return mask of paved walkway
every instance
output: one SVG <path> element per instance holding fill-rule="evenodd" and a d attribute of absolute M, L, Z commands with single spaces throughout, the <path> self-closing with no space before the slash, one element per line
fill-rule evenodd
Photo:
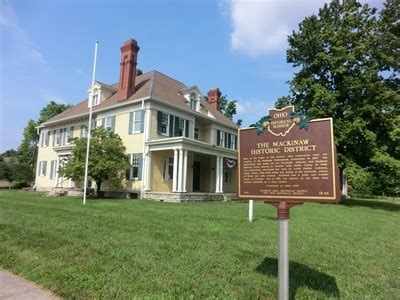
<path fill-rule="evenodd" d="M 39 300 L 48 300 L 61 299 L 50 292 L 45 290 L 44 290 L 33 283 L 26 280 L 7 271 L 0 269 L 0 300 L 22 300 L 26 299 Z"/>

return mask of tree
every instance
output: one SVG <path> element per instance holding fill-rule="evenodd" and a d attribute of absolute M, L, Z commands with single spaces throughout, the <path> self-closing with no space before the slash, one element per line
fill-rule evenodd
<path fill-rule="evenodd" d="M 97 128 L 92 131 L 92 136 L 90 142 L 90 152 L 88 168 L 88 178 L 96 182 L 97 193 L 98 197 L 100 195 L 101 185 L 105 180 L 112 180 L 115 185 L 120 184 L 125 170 L 129 167 L 128 158 L 125 153 L 126 149 L 119 135 L 112 132 L 104 128 Z M 72 151 L 72 154 L 68 163 L 64 167 L 59 170 L 60 174 L 72 179 L 72 180 L 82 182 L 84 181 L 84 173 L 86 153 L 87 143 L 87 138 L 75 138 L 74 141 L 75 145 Z"/>
<path fill-rule="evenodd" d="M 72 105 L 68 104 L 62 104 L 52 101 L 40 110 L 40 116 L 37 122 L 38 124 L 39 125 L 44 122 L 57 115 L 72 107 Z"/>
<path fill-rule="evenodd" d="M 238 108 L 236 106 L 237 100 L 229 100 L 227 97 L 227 95 L 223 95 L 225 96 L 220 97 L 219 108 L 218 110 L 228 118 L 231 120 L 233 120 L 234 115 L 238 114 L 237 113 L 236 109 Z M 241 126 L 242 122 L 241 118 L 240 120 L 239 118 L 236 123 L 239 126 Z M 208 97 L 206 95 L 205 97 L 206 101 L 208 101 Z"/>
<path fill-rule="evenodd" d="M 334 0 L 320 8 L 318 15 L 307 17 L 299 24 L 299 28 L 288 37 L 289 47 L 286 60 L 299 70 L 290 82 L 290 96 L 278 99 L 276 106 L 294 105 L 296 110 L 302 110 L 312 118 L 333 117 L 334 122 L 335 142 L 337 146 L 339 162 L 342 169 L 349 168 L 358 172 L 348 172 L 360 175 L 359 169 L 363 172 L 363 178 L 370 178 L 365 172 L 372 174 L 376 184 L 374 192 L 393 193 L 393 181 L 386 176 L 379 176 L 388 172 L 398 180 L 398 171 L 400 155 L 400 126 L 399 106 L 400 102 L 399 81 L 399 4 L 399 0 L 388 0 L 379 16 L 376 9 L 352 0 L 342 1 Z"/>
<path fill-rule="evenodd" d="M 13 175 L 12 176 L 14 179 L 23 182 L 30 183 L 34 180 L 35 176 L 36 162 L 37 148 L 37 144 L 39 140 L 36 127 L 42 123 L 48 120 L 58 114 L 73 106 L 66 104 L 59 104 L 52 101 L 40 110 L 40 115 L 38 121 L 35 121 L 31 119 L 28 121 L 27 125 L 24 129 L 23 134 L 23 138 L 17 152 L 16 168 L 11 171 Z"/>

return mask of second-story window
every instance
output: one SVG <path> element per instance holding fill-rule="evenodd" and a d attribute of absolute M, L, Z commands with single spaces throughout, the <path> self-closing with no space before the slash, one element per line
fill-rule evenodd
<path fill-rule="evenodd" d="M 195 127 L 194 132 L 194 139 L 197 140 L 199 139 L 199 128 Z"/>
<path fill-rule="evenodd" d="M 39 140 L 40 142 L 40 146 L 43 147 L 47 147 L 49 145 L 50 131 L 44 131 L 46 132 L 41 132 L 40 135 Z"/>
<path fill-rule="evenodd" d="M 162 135 L 169 136 L 169 114 L 159 111 L 157 113 L 157 129 L 158 133 Z"/>
<path fill-rule="evenodd" d="M 229 149 L 236 150 L 237 148 L 237 136 L 233 134 L 228 133 L 220 130 L 217 130 L 217 146 L 223 147 Z"/>
<path fill-rule="evenodd" d="M 182 136 L 187 137 L 189 136 L 189 121 L 179 117 L 173 115 L 158 111 L 157 114 L 157 128 L 158 134 L 163 135 L 169 137 L 178 137 Z"/>
<path fill-rule="evenodd" d="M 66 133 L 66 139 L 65 144 L 67 144 L 67 145 L 72 143 L 73 139 L 73 133 L 74 127 L 72 126 L 70 127 L 68 127 Z"/>
<path fill-rule="evenodd" d="M 101 121 L 101 127 L 103 127 L 111 131 L 111 132 L 115 132 L 115 116 L 107 116 L 109 117 L 102 118 Z"/>
<path fill-rule="evenodd" d="M 142 133 L 144 130 L 144 112 L 143 110 L 139 110 L 139 111 L 130 112 L 129 115 L 129 126 L 128 128 L 129 134 L 138 133 Z"/>
<path fill-rule="evenodd" d="M 62 137 L 62 131 L 64 130 L 60 129 L 56 129 L 58 130 L 54 130 L 54 135 L 53 146 L 59 146 L 61 145 Z"/>
<path fill-rule="evenodd" d="M 80 138 L 86 138 L 87 136 L 87 127 L 86 125 L 82 125 L 80 128 Z"/>

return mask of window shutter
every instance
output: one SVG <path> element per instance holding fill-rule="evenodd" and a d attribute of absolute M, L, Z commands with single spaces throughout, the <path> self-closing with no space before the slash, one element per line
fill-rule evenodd
<path fill-rule="evenodd" d="M 66 128 L 62 128 L 64 129 L 61 129 L 61 145 L 65 145 L 65 138 L 66 132 Z"/>
<path fill-rule="evenodd" d="M 52 146 L 54 147 L 55 146 L 56 134 L 56 130 L 53 130 L 53 141 Z"/>
<path fill-rule="evenodd" d="M 104 129 L 105 125 L 105 118 L 102 118 L 101 121 L 101 127 L 103 127 Z"/>
<path fill-rule="evenodd" d="M 44 161 L 43 164 L 43 170 L 44 168 L 43 176 L 46 176 L 47 168 L 47 161 Z"/>
<path fill-rule="evenodd" d="M 50 169 L 50 179 L 53 179 L 53 174 L 54 162 L 52 159 Z"/>
<path fill-rule="evenodd" d="M 131 163 L 131 160 L 132 162 L 131 155 L 133 154 L 128 154 L 128 160 L 129 166 L 126 171 L 125 178 L 126 180 L 130 180 Z"/>
<path fill-rule="evenodd" d="M 39 136 L 39 143 L 40 147 L 43 147 L 43 142 L 44 138 L 43 137 L 43 133 L 41 132 Z"/>
<path fill-rule="evenodd" d="M 47 145 L 45 146 L 49 146 L 50 142 L 51 132 L 49 129 L 48 134 Z"/>
<path fill-rule="evenodd" d="M 162 118 L 162 112 L 158 111 L 157 112 L 157 133 L 160 134 L 161 134 L 162 130 L 161 122 Z"/>
<path fill-rule="evenodd" d="M 132 134 L 133 130 L 133 117 L 134 113 L 132 112 L 130 112 L 129 115 L 129 121 L 128 130 L 128 134 Z"/>
<path fill-rule="evenodd" d="M 217 130 L 217 146 L 220 146 L 220 139 L 221 131 L 219 130 Z"/>
<path fill-rule="evenodd" d="M 144 154 L 140 153 L 138 155 L 137 153 L 138 159 L 138 180 L 142 180 L 142 171 L 143 159 L 143 155 Z"/>
<path fill-rule="evenodd" d="M 74 136 L 74 126 L 71 126 L 70 131 L 71 129 L 71 142 Z"/>
<path fill-rule="evenodd" d="M 173 123 L 174 118 L 173 115 L 170 115 L 169 118 L 169 137 L 175 136 L 173 134 L 173 126 L 174 128 Z"/>
<path fill-rule="evenodd" d="M 115 130 L 115 126 L 116 116 L 112 116 L 112 121 L 111 130 L 114 134 Z"/>
<path fill-rule="evenodd" d="M 39 162 L 37 172 L 37 176 L 40 176 L 41 172 L 41 166 L 42 162 L 40 160 Z"/>
<path fill-rule="evenodd" d="M 146 111 L 142 110 L 140 112 L 140 132 L 143 133 L 144 131 L 144 120 L 145 112 Z"/>
<path fill-rule="evenodd" d="M 188 139 L 189 135 L 189 121 L 187 120 L 185 120 L 185 137 L 187 137 Z"/>

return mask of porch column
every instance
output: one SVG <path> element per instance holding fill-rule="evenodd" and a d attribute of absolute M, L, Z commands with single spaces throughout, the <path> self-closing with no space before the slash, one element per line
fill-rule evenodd
<path fill-rule="evenodd" d="M 179 152 L 179 164 L 178 169 L 179 167 L 178 174 L 178 192 L 182 192 L 183 180 L 183 149 L 180 149 Z"/>
<path fill-rule="evenodd" d="M 216 159 L 216 193 L 222 193 L 223 191 L 223 157 L 217 156 Z"/>
<path fill-rule="evenodd" d="M 220 190 L 219 188 L 220 193 L 223 193 L 223 181 L 224 169 L 223 164 L 224 158 L 222 157 L 220 157 Z"/>
<path fill-rule="evenodd" d="M 151 153 L 150 151 L 146 153 L 145 166 L 146 169 L 145 170 L 145 190 L 147 191 L 151 189 Z"/>
<path fill-rule="evenodd" d="M 145 110 L 145 118 L 144 122 L 145 126 L 144 125 L 145 140 L 148 141 L 151 139 L 150 133 L 151 131 L 151 110 L 152 109 L 148 108 L 146 109 Z"/>
<path fill-rule="evenodd" d="M 174 157 L 173 174 L 173 179 L 172 192 L 177 192 L 178 174 L 178 149 L 174 149 Z"/>
<path fill-rule="evenodd" d="M 183 183 L 182 192 L 187 192 L 186 188 L 187 180 L 187 157 L 188 151 L 186 150 L 184 150 L 183 165 Z"/>
<path fill-rule="evenodd" d="M 216 186 L 215 193 L 219 193 L 220 181 L 219 183 L 220 179 L 219 173 L 220 163 L 219 165 L 220 158 L 218 155 L 216 158 Z"/>

